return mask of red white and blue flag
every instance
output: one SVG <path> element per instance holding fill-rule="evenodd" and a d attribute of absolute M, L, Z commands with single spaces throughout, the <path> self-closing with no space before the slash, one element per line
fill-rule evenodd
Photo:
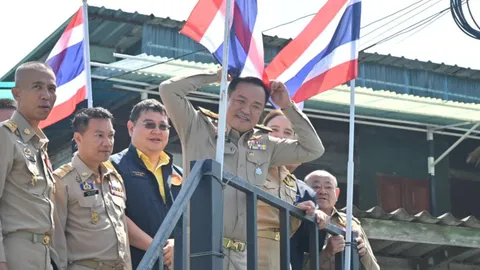
<path fill-rule="evenodd" d="M 266 76 L 271 80 L 279 80 L 286 84 L 292 99 L 302 108 L 304 101 L 318 94 L 350 81 L 358 76 L 358 53 L 356 44 L 359 40 L 361 11 L 361 0 L 328 0 L 321 8 L 304 30 L 285 47 L 279 53 L 265 69 Z"/>
<path fill-rule="evenodd" d="M 231 76 L 236 77 L 255 76 L 253 77 L 262 78 L 264 73 L 264 59 L 263 38 L 257 22 L 258 8 L 256 0 L 235 0 L 232 1 L 230 30 L 229 45 L 228 72 Z M 194 8 L 180 33 L 184 34 L 202 45 L 211 52 L 218 62 L 222 63 L 223 58 L 222 55 L 224 44 L 224 30 L 226 10 L 226 0 L 199 0 Z"/>
<path fill-rule="evenodd" d="M 84 45 L 85 47 L 84 30 L 83 10 L 81 6 L 68 25 L 48 57 L 46 63 L 51 66 L 56 75 L 57 91 L 57 100 L 49 116 L 46 120 L 40 122 L 39 127 L 44 128 L 57 122 L 71 115 L 76 110 L 76 105 L 87 98 L 87 76 L 85 70 Z"/>

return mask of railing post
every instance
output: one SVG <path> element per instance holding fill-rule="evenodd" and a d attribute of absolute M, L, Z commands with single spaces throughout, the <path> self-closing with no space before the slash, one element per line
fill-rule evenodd
<path fill-rule="evenodd" d="M 175 243 L 174 250 L 174 266 L 175 270 L 187 270 L 187 262 L 186 264 L 187 256 L 187 215 L 186 210 L 180 218 L 175 229 L 174 234 Z"/>
<path fill-rule="evenodd" d="M 206 160 L 203 167 L 204 174 L 197 187 L 190 201 L 190 270 L 223 269 L 223 216 L 224 206 L 222 178 L 220 174 L 220 164 L 212 160 Z"/>
<path fill-rule="evenodd" d="M 355 239 L 359 236 L 357 232 L 352 232 L 352 244 L 350 245 L 346 244 L 345 249 L 347 248 L 351 248 L 351 270 L 360 270 L 360 260 L 357 248 L 356 247 Z M 335 254 L 335 270 L 341 270 L 345 269 L 345 251 Z"/>

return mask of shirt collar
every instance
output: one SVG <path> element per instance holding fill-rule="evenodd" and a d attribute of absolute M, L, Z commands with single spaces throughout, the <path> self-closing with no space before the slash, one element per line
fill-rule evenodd
<path fill-rule="evenodd" d="M 42 148 L 48 144 L 48 140 L 46 136 L 40 128 L 38 129 L 38 133 L 36 133 L 30 123 L 17 111 L 15 111 L 10 119 L 17 125 L 20 135 L 25 143 L 29 141 L 34 137 L 38 137 L 40 144 L 41 148 Z"/>
<path fill-rule="evenodd" d="M 157 167 L 167 164 L 170 162 L 170 158 L 163 150 L 160 154 L 160 157 L 159 162 Z M 141 151 L 137 148 L 136 150 L 138 155 L 141 160 L 147 160 L 149 163 L 150 161 L 150 160 L 147 155 L 146 155 Z"/>
<path fill-rule="evenodd" d="M 93 177 L 96 178 L 100 177 L 98 172 L 93 172 L 84 162 L 80 157 L 76 151 L 72 160 L 72 166 L 77 170 L 82 181 L 83 182 L 84 182 Z M 100 170 L 103 176 L 109 175 L 109 174 L 113 172 L 113 171 L 110 167 L 105 165 L 106 161 L 105 163 L 100 164 Z"/>

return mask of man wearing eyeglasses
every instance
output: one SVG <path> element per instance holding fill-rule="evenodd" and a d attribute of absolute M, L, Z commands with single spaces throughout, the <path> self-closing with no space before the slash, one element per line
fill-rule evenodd
<path fill-rule="evenodd" d="M 148 99 L 140 102 L 133 107 L 127 125 L 128 131 L 131 137 L 131 143 L 128 148 L 112 156 L 111 161 L 119 172 L 124 180 L 127 197 L 126 209 L 128 229 L 133 269 L 136 269 L 158 230 L 181 187 L 182 181 L 182 170 L 173 164 L 173 156 L 164 150 L 168 142 L 170 128 L 165 108 L 160 102 L 154 99 Z M 170 239 L 164 249 L 164 264 L 166 269 L 173 269 L 173 239 Z M 158 263 L 152 269 L 158 269 Z"/>

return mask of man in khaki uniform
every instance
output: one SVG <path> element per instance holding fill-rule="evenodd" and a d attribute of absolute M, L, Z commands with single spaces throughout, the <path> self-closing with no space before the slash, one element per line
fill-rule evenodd
<path fill-rule="evenodd" d="M 335 207 L 340 192 L 336 178 L 328 172 L 321 170 L 317 170 L 306 176 L 305 181 L 317 194 L 317 201 L 319 209 L 331 216 L 331 223 L 338 226 L 346 227 L 346 214 L 337 211 Z M 361 263 L 366 270 L 378 270 L 380 269 L 366 235 L 358 219 L 354 218 L 352 220 L 352 230 L 359 233 L 359 237 L 355 239 Z M 327 233 L 324 247 L 320 255 L 320 270 L 335 270 L 335 254 L 344 250 L 345 246 L 345 239 L 341 236 L 332 236 Z M 304 267 L 305 270 L 310 268 Z"/>
<path fill-rule="evenodd" d="M 12 99 L 4 98 L 0 98 L 0 122 L 10 119 L 13 114 L 17 108 L 16 101 Z"/>
<path fill-rule="evenodd" d="M 288 91 L 282 83 L 276 82 L 271 82 L 271 97 L 273 102 L 281 108 L 287 118 L 291 121 L 298 136 L 298 140 L 283 140 L 268 136 L 268 131 L 255 128 L 270 96 L 270 92 L 260 79 L 250 77 L 245 78 L 236 78 L 229 83 L 228 95 L 227 124 L 224 163 L 225 170 L 244 179 L 250 183 L 259 186 L 264 185 L 269 167 L 306 162 L 316 159 L 323 154 L 324 148 L 315 130 L 308 119 L 290 99 Z M 213 122 L 206 114 L 198 112 L 186 98 L 187 94 L 196 90 L 202 86 L 218 82 L 220 72 L 214 71 L 206 73 L 185 77 L 173 78 L 162 83 L 159 88 L 161 98 L 169 116 L 181 140 L 185 180 L 190 170 L 190 160 L 215 159 L 217 130 Z M 229 186 L 224 190 L 224 251 L 225 255 L 224 264 L 224 270 L 239 270 L 246 269 L 246 197 L 244 193 Z M 317 219 L 324 227 L 327 219 L 322 213 L 317 213 Z"/>
<path fill-rule="evenodd" d="M 18 107 L 10 119 L 0 124 L 0 152 L 2 156 L 0 160 L 0 228 L 2 232 L 0 236 L 0 270 L 25 270 L 52 269 L 50 257 L 55 255 L 50 245 L 50 241 L 54 228 L 54 207 L 51 197 L 54 192 L 54 181 L 47 152 L 48 140 L 42 131 L 38 126 L 39 122 L 47 118 L 56 100 L 56 80 L 54 72 L 48 65 L 38 62 L 28 62 L 18 67 L 15 74 L 15 86 L 12 90 L 12 94 L 18 103 Z"/>
<path fill-rule="evenodd" d="M 78 146 L 78 151 L 74 155 L 72 162 L 62 166 L 54 172 L 57 183 L 56 205 L 63 233 L 56 233 L 55 245 L 66 245 L 68 264 L 68 270 L 83 270 L 92 269 L 111 270 L 115 269 L 124 270 L 131 270 L 130 254 L 126 223 L 125 208 L 126 195 L 122 179 L 108 159 L 113 151 L 114 131 L 111 120 L 113 116 L 104 108 L 88 108 L 76 113 L 73 122 L 74 139 Z"/>

